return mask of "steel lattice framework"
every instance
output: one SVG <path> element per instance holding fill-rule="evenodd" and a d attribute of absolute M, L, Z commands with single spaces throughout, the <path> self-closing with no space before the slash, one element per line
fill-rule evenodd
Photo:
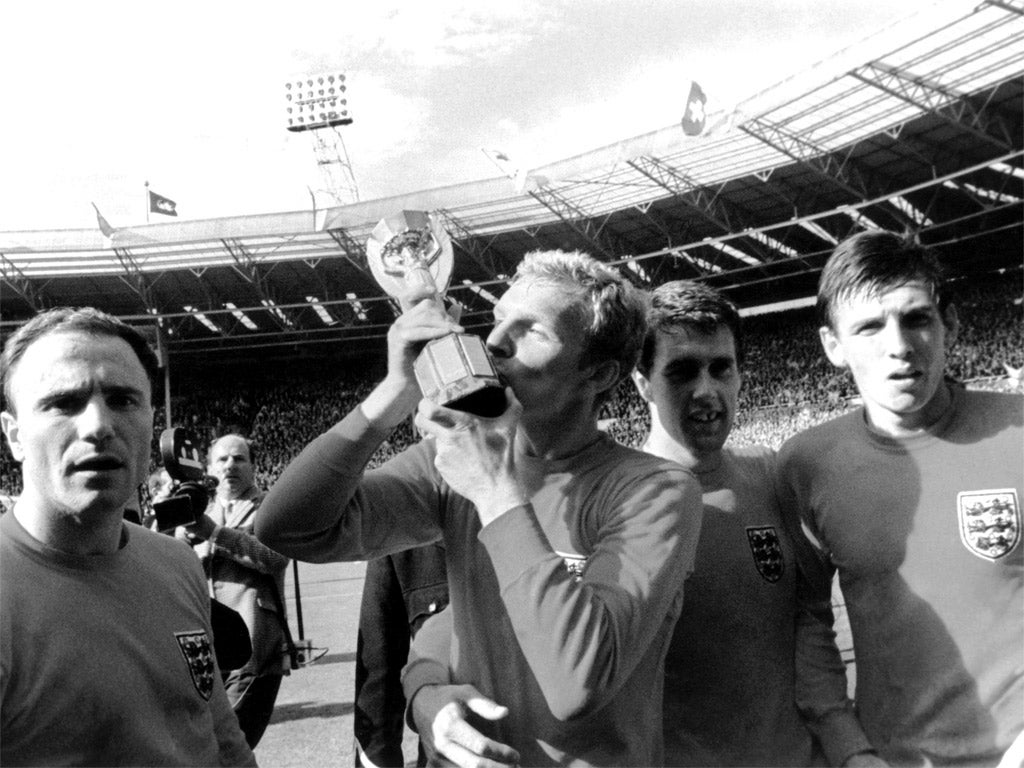
<path fill-rule="evenodd" d="M 1022 129 L 1024 70 L 1024 0 L 999 0 L 975 4 L 946 3 L 723 113 L 711 115 L 704 134 L 688 138 L 676 125 L 533 170 L 519 184 L 496 178 L 319 211 L 269 214 L 124 228 L 106 238 L 97 230 L 0 232 L 0 325 L 5 330 L 47 306 L 94 305 L 140 324 L 159 325 L 167 349 L 176 356 L 259 349 L 286 355 L 328 344 L 335 355 L 377 348 L 397 308 L 375 283 L 366 262 L 365 242 L 377 220 L 402 209 L 427 210 L 441 217 L 457 247 L 451 297 L 463 305 L 465 325 L 486 325 L 491 303 L 525 252 L 540 248 L 580 249 L 619 265 L 642 286 L 679 278 L 706 280 L 746 307 L 811 296 L 821 267 L 836 242 L 860 229 L 877 227 L 916 230 L 960 274 L 1021 269 L 1024 168 Z"/>

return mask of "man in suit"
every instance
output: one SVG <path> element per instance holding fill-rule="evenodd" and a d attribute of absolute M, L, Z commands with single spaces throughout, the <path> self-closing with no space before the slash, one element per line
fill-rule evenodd
<path fill-rule="evenodd" d="M 218 438 L 210 448 L 207 472 L 218 480 L 216 495 L 199 521 L 186 529 L 205 568 L 211 587 L 211 597 L 240 613 L 250 633 L 253 655 L 243 667 L 223 671 L 225 688 L 250 747 L 255 747 L 269 723 L 283 675 L 290 673 L 289 642 L 286 631 L 286 615 L 283 601 L 284 577 L 289 559 L 256 540 L 252 532 L 256 514 L 264 495 L 256 486 L 252 445 L 241 435 L 229 434 Z"/>

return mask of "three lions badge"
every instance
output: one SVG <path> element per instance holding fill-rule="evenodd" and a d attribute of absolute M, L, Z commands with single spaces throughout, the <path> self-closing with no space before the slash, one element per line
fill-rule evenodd
<path fill-rule="evenodd" d="M 187 664 L 195 688 L 204 700 L 209 701 L 213 691 L 214 683 L 214 663 L 213 650 L 209 639 L 205 631 L 200 630 L 185 632 L 179 632 L 175 633 L 176 640 Z"/>
<path fill-rule="evenodd" d="M 770 583 L 778 582 L 784 573 L 785 567 L 783 554 L 779 536 L 774 526 L 766 525 L 764 526 L 752 526 L 746 528 L 747 537 L 757 570 L 763 579 Z"/>
<path fill-rule="evenodd" d="M 988 560 L 995 561 L 1011 552 L 1019 543 L 1021 536 L 1021 511 L 1015 488 L 959 492 L 957 496 L 957 516 L 961 541 L 971 553 Z"/>

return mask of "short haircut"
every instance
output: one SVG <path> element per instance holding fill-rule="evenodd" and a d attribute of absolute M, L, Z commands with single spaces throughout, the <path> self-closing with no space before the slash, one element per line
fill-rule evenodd
<path fill-rule="evenodd" d="M 109 336 L 124 339 L 136 354 L 149 379 L 151 399 L 154 395 L 159 375 L 159 365 L 157 357 L 142 334 L 134 328 L 115 317 L 92 307 L 73 308 L 69 307 L 58 307 L 39 314 L 20 327 L 6 342 L 0 362 L 0 379 L 7 407 L 13 414 L 15 407 L 12 396 L 11 383 L 15 368 L 29 347 L 44 336 L 56 333 L 82 333 L 95 336 Z"/>
<path fill-rule="evenodd" d="M 928 248 L 922 245 L 912 233 L 900 234 L 887 231 L 876 230 L 858 233 L 840 243 L 829 258 L 820 276 L 817 297 L 817 310 L 819 323 L 834 329 L 835 309 L 838 304 L 858 294 L 875 296 L 914 281 L 923 281 L 930 289 L 941 313 L 945 316 L 949 299 L 945 286 L 942 268 L 935 254 Z"/>
<path fill-rule="evenodd" d="M 651 292 L 648 314 L 648 328 L 638 365 L 639 371 L 648 377 L 654 362 L 658 332 L 671 333 L 690 328 L 706 334 L 714 334 L 720 326 L 728 328 L 733 335 L 738 363 L 742 359 L 743 345 L 741 321 L 737 307 L 721 293 L 711 287 L 693 281 L 679 280 L 663 284 Z"/>
<path fill-rule="evenodd" d="M 617 384 L 629 376 L 639 356 L 646 328 L 646 303 L 644 295 L 627 281 L 617 270 L 579 251 L 555 251 L 536 251 L 526 254 L 516 271 L 511 283 L 527 282 L 553 286 L 564 289 L 568 300 L 574 299 L 578 318 L 584 331 L 585 344 L 580 363 L 582 367 L 612 361 L 619 364 Z M 612 394 L 614 386 L 599 395 L 599 401 Z"/>
<path fill-rule="evenodd" d="M 252 440 L 245 436 L 236 432 L 229 432 L 221 435 L 215 438 L 210 445 L 210 450 L 211 454 L 214 446 L 223 439 L 230 437 L 236 438 L 242 440 L 246 446 L 248 451 L 249 461 L 251 465 L 255 466 L 256 462 L 256 450 Z M 209 464 L 209 456 L 208 461 Z"/>

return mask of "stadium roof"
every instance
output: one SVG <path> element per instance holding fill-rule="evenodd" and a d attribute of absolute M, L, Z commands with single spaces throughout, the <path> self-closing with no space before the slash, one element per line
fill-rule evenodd
<path fill-rule="evenodd" d="M 972 6 L 947 2 L 722 113 L 709 115 L 703 133 L 687 137 L 678 124 L 539 168 L 502 177 L 324 210 L 266 214 L 115 229 L 108 238 L 99 230 L 0 232 L 0 322 L 5 329 L 49 305 L 93 305 L 139 323 L 160 324 L 167 349 L 174 355 L 259 349 L 293 352 L 326 343 L 351 353 L 381 339 L 394 316 L 394 303 L 380 290 L 366 266 L 365 241 L 378 220 L 402 210 L 429 210 L 443 220 L 457 247 L 450 297 L 464 305 L 465 325 L 486 325 L 492 300 L 525 252 L 539 248 L 581 249 L 624 268 L 641 285 L 681 278 L 701 279 L 726 291 L 742 308 L 787 301 L 812 294 L 821 265 L 836 242 L 862 228 L 917 230 L 960 273 L 1020 268 L 1024 177 L 1022 129 L 1024 70 L 1024 0 L 989 0 Z"/>

